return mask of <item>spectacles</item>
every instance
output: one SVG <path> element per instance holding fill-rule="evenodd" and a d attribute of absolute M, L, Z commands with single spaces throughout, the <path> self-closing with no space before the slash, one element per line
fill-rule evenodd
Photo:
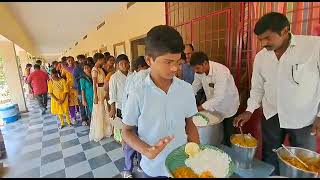
<path fill-rule="evenodd" d="M 296 81 L 294 77 L 294 72 L 293 74 L 294 70 L 294 66 L 296 66 L 296 72 L 298 69 L 298 64 L 294 64 L 296 65 L 292 65 L 291 72 L 292 78 L 294 82 L 298 85 L 300 85 L 299 82 Z M 319 74 L 319 78 L 320 76 L 320 67 L 318 61 L 317 63 L 317 67 Z"/>

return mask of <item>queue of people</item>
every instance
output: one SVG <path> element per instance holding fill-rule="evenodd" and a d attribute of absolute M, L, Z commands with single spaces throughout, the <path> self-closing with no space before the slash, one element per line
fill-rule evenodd
<path fill-rule="evenodd" d="M 76 62 L 72 56 L 62 58 L 60 62 L 54 61 L 48 73 L 44 72 L 39 64 L 34 64 L 34 71 L 29 74 L 26 80 L 30 85 L 32 93 L 36 96 L 43 113 L 45 113 L 47 92 L 51 97 L 51 113 L 57 115 L 60 122 L 60 128 L 64 127 L 63 115 L 70 126 L 77 123 L 90 126 L 89 140 L 98 141 L 104 138 L 113 136 L 117 142 L 121 143 L 124 149 L 125 163 L 122 175 L 126 178 L 132 177 L 133 165 L 133 159 L 137 156 L 139 163 L 139 170 L 147 177 L 169 177 L 165 167 L 165 159 L 172 150 L 188 142 L 200 143 L 198 131 L 192 120 L 193 116 L 200 111 L 219 112 L 224 116 L 224 144 L 230 146 L 230 136 L 236 132 L 235 127 L 240 127 L 249 120 L 254 110 L 262 106 L 265 119 L 262 123 L 263 145 L 263 155 L 264 161 L 268 162 L 276 167 L 275 174 L 279 174 L 278 166 L 275 155 L 272 151 L 283 143 L 285 135 L 289 134 L 292 145 L 315 150 L 315 137 L 320 135 L 320 114 L 319 110 L 320 98 L 320 61 L 320 39 L 317 37 L 293 35 L 290 31 L 290 24 L 285 15 L 273 12 L 265 15 L 256 23 L 254 31 L 264 48 L 256 56 L 253 68 L 252 83 L 247 110 L 239 115 L 238 109 L 240 104 L 239 94 L 232 75 L 227 67 L 221 64 L 210 60 L 206 54 L 200 51 L 196 52 L 192 44 L 184 44 L 181 36 L 174 28 L 164 25 L 155 26 L 147 33 L 146 42 L 146 54 L 132 61 L 131 72 L 129 57 L 124 54 L 114 57 L 107 53 L 95 53 L 93 58 L 79 55 Z M 117 118 L 121 119 L 123 125 L 122 129 L 113 127 L 113 121 Z M 76 112 L 81 113 L 81 118 L 77 119 Z M 30 65 L 26 65 L 26 71 L 30 72 Z M 202 97 L 198 99 L 199 92 L 202 92 Z"/>

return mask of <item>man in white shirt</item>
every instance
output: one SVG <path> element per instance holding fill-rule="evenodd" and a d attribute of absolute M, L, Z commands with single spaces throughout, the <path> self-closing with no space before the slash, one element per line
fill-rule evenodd
<path fill-rule="evenodd" d="M 291 146 L 306 148 L 311 150 L 315 150 L 315 135 L 320 136 L 320 115 L 319 111 L 320 95 L 320 71 L 319 67 L 320 53 L 320 38 L 313 36 L 294 35 L 290 33 L 290 24 L 285 15 L 275 12 L 271 12 L 260 18 L 256 24 L 254 31 L 262 45 L 263 49 L 256 55 L 253 67 L 252 85 L 246 111 L 235 118 L 234 125 L 241 126 L 249 120 L 253 112 L 262 105 L 265 120 L 261 121 L 263 140 L 263 160 L 275 166 L 275 174 L 279 174 L 278 164 L 276 154 L 271 150 L 280 147 L 284 140 L 286 134 L 288 134 Z"/>
<path fill-rule="evenodd" d="M 118 68 L 117 72 L 116 72 L 111 76 L 109 84 L 109 98 L 110 98 L 109 102 L 110 106 L 111 104 L 110 117 L 114 118 L 117 114 L 117 117 L 122 118 L 121 110 L 122 108 L 122 103 L 123 91 L 125 86 L 126 80 L 128 75 L 130 75 L 129 68 L 130 70 L 130 63 L 128 57 L 124 54 L 122 54 L 117 57 L 116 61 L 116 65 Z"/>
<path fill-rule="evenodd" d="M 128 76 L 130 76 L 129 70 L 130 66 L 130 63 L 128 57 L 124 54 L 120 54 L 116 59 L 116 65 L 118 68 L 117 72 L 116 72 L 111 76 L 109 84 L 109 99 L 110 97 L 109 103 L 111 106 L 110 117 L 113 118 L 116 116 L 122 119 L 122 98 L 123 98 L 126 81 Z M 130 147 L 126 147 L 126 146 L 127 145 L 123 144 L 124 149 L 125 163 L 124 170 L 122 173 L 123 178 L 128 178 L 132 177 L 131 173 L 132 173 L 131 167 L 133 163 L 133 157 L 134 153 Z M 114 134 L 116 138 L 116 135 L 122 136 L 121 133 L 122 135 L 121 129 L 114 128 Z"/>
<path fill-rule="evenodd" d="M 235 130 L 232 123 L 233 119 L 231 118 L 236 114 L 240 104 L 239 99 L 239 94 L 232 75 L 227 67 L 219 63 L 213 61 L 209 61 L 208 56 L 203 52 L 194 52 L 191 57 L 190 63 L 195 73 L 195 78 L 192 86 L 195 95 L 203 87 L 207 100 L 203 104 L 198 106 L 198 112 L 205 110 L 211 112 L 218 112 L 225 118 L 223 122 L 224 126 L 224 144 L 231 146 L 230 145 L 230 136 L 235 133 Z"/>

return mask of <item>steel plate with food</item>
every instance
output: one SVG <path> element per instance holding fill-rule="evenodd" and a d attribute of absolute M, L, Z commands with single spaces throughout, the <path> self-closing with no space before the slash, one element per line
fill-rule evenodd
<path fill-rule="evenodd" d="M 200 145 L 191 142 L 179 147 L 169 154 L 166 160 L 166 166 L 168 170 L 172 177 L 177 178 L 221 178 L 230 177 L 233 173 L 234 169 L 234 165 L 232 160 L 228 154 L 221 150 L 213 146 L 209 145 Z"/>

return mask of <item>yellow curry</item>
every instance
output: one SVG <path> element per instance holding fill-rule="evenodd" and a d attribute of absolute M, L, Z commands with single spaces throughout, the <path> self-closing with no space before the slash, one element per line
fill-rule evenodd
<path fill-rule="evenodd" d="M 196 174 L 191 168 L 183 166 L 184 167 L 180 167 L 176 169 L 173 173 L 174 178 L 214 178 L 214 177 L 210 171 L 206 171 L 202 173 L 199 175 Z"/>
<path fill-rule="evenodd" d="M 243 135 L 233 135 L 231 138 L 231 143 L 244 147 L 256 147 L 257 145 L 257 141 L 254 137 L 250 137 L 250 139 L 247 135 L 241 136 Z"/>
<path fill-rule="evenodd" d="M 300 157 L 298 156 L 299 160 L 300 158 L 304 163 L 308 165 L 308 168 L 306 167 L 299 161 L 296 158 L 292 157 L 286 157 L 282 159 L 287 162 L 293 166 L 300 169 L 317 173 L 319 172 L 320 174 L 320 159 L 311 161 L 310 159 L 304 157 Z"/>

